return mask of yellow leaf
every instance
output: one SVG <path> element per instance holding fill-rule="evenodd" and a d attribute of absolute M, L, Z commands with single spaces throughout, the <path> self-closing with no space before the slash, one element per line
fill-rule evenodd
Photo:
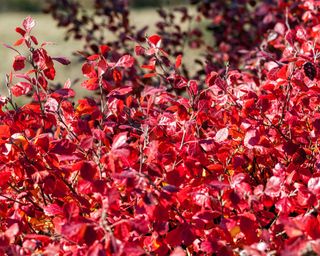
<path fill-rule="evenodd" d="M 230 233 L 233 238 L 238 234 L 240 233 L 240 227 L 238 226 L 233 227 L 230 231 Z"/>

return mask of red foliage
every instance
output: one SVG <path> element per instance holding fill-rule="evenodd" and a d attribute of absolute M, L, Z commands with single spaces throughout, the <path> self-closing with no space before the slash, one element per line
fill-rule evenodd
<path fill-rule="evenodd" d="M 319 205 L 320 179 L 319 136 L 320 132 L 319 87 L 319 3 L 311 0 L 286 2 L 261 1 L 255 10 L 257 15 L 272 10 L 267 32 L 259 22 L 254 30 L 258 37 L 252 43 L 261 44 L 258 50 L 243 44 L 243 38 L 228 41 L 231 48 L 214 53 L 213 61 L 221 61 L 220 55 L 234 61 L 232 66 L 217 70 L 208 62 L 201 75 L 190 79 L 183 70 L 183 57 L 172 52 L 175 44 L 166 42 L 166 37 L 161 33 L 140 40 L 131 52 L 121 52 L 116 44 L 93 46 L 94 52 L 83 52 L 85 60 L 81 70 L 86 79 L 81 86 L 97 93 L 98 97 L 80 99 L 75 105 L 70 102 L 75 93 L 69 80 L 61 87 L 54 86 L 47 80 L 55 80 L 56 63 L 66 65 L 70 62 L 62 57 L 52 57 L 31 33 L 36 22 L 28 16 L 16 30 L 21 37 L 13 46 L 3 45 L 19 54 L 14 59 L 12 72 L 6 77 L 9 96 L 0 98 L 0 201 L 0 250 L 2 254 L 15 255 L 147 255 L 303 255 L 320 252 Z M 32 101 L 20 107 L 15 104 L 13 96 L 32 95 Z M 123 17 L 121 29 L 131 34 L 124 5 Z M 217 16 L 213 22 L 218 24 L 228 18 Z M 28 51 L 24 57 L 17 49 L 24 46 Z M 248 52 L 244 56 L 236 55 L 245 48 Z M 278 10 L 288 9 L 286 16 Z M 239 25 L 252 24 L 251 19 Z M 225 12 L 228 17 L 235 12 Z M 167 19 L 166 13 L 159 11 Z M 117 42 L 123 45 L 126 40 Z"/>

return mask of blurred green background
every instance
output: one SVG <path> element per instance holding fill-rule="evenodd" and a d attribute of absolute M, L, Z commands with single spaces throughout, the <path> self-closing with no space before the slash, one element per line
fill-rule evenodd
<path fill-rule="evenodd" d="M 32 12 L 41 12 L 42 9 L 46 2 L 46 0 L 0 0 L 0 11 L 2 12 L 11 11 Z M 162 6 L 165 5 L 171 5 L 182 4 L 187 3 L 187 0 L 130 0 L 131 5 L 135 8 L 156 7 Z M 93 3 L 93 0 L 80 0 L 81 3 L 85 6 L 90 6 L 91 3 Z"/>
<path fill-rule="evenodd" d="M 36 0 L 0 0 L 0 11 L 2 12 L 13 11 L 32 12 L 40 12 L 42 7 L 43 2 L 45 2 L 46 1 Z"/>

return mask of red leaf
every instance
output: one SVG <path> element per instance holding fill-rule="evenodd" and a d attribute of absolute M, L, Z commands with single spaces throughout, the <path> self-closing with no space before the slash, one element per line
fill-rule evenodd
<path fill-rule="evenodd" d="M 89 246 L 91 246 L 97 239 L 97 233 L 94 228 L 94 227 L 90 225 L 91 226 L 87 226 L 85 231 L 84 236 L 83 238 L 85 243 Z"/>
<path fill-rule="evenodd" d="M 317 218 L 316 218 L 312 215 L 310 215 L 306 217 L 307 219 L 305 225 L 305 229 L 308 235 L 313 239 L 318 239 L 320 236 L 320 224 Z"/>
<path fill-rule="evenodd" d="M 24 95 L 25 95 L 30 92 L 32 88 L 31 84 L 25 82 L 21 82 L 19 83 L 18 83 L 12 87 L 11 86 L 11 91 L 14 96 L 18 97 Z"/>
<path fill-rule="evenodd" d="M 148 38 L 148 41 L 155 47 L 159 48 L 161 44 L 161 37 L 159 35 L 155 34 L 151 36 Z"/>
<path fill-rule="evenodd" d="M 48 112 L 56 112 L 58 110 L 59 106 L 59 104 L 56 99 L 52 98 L 48 98 L 45 103 L 44 106 L 45 110 Z"/>
<path fill-rule="evenodd" d="M 178 69 L 181 65 L 182 59 L 182 55 L 181 54 L 176 57 L 175 68 Z"/>
<path fill-rule="evenodd" d="M 36 234 L 26 234 L 24 237 L 24 239 L 33 239 L 39 241 L 40 241 L 45 244 L 49 243 L 51 239 L 49 236 Z"/>
<path fill-rule="evenodd" d="M 59 89 L 54 92 L 51 96 L 54 97 L 71 98 L 75 96 L 75 91 L 73 89 L 67 88 L 61 88 L 63 89 Z"/>
<path fill-rule="evenodd" d="M 14 62 L 13 65 L 14 70 L 17 71 L 23 69 L 25 66 L 25 62 L 26 58 L 24 56 L 20 55 L 19 56 L 15 56 Z"/>
<path fill-rule="evenodd" d="M 63 215 L 63 208 L 56 204 L 49 204 L 51 205 L 44 206 L 43 209 L 45 214 L 49 216 Z"/>
<path fill-rule="evenodd" d="M 0 186 L 1 188 L 6 185 L 9 180 L 11 176 L 11 172 L 9 171 L 1 171 L 0 174 Z"/>
<path fill-rule="evenodd" d="M 197 95 L 198 93 L 198 85 L 197 81 L 193 80 L 190 80 L 188 83 L 188 88 L 187 86 L 189 97 L 193 97 Z"/>
<path fill-rule="evenodd" d="M 78 218 L 79 216 L 80 211 L 79 207 L 76 202 L 72 201 L 70 202 L 66 202 L 63 207 L 63 211 L 65 215 L 65 217 L 69 220 Z"/>
<path fill-rule="evenodd" d="M 284 143 L 282 148 L 286 154 L 287 153 L 288 155 L 292 155 L 299 149 L 299 145 L 295 144 L 291 141 L 286 142 Z"/>
<path fill-rule="evenodd" d="M 281 188 L 282 182 L 280 178 L 275 176 L 272 176 L 267 182 L 265 192 L 265 194 L 271 197 L 272 198 L 277 197 L 279 196 L 281 192 Z"/>
<path fill-rule="evenodd" d="M 113 78 L 116 83 L 121 81 L 122 79 L 122 77 L 121 72 L 115 69 L 114 68 L 112 75 L 113 73 Z"/>
<path fill-rule="evenodd" d="M 99 87 L 98 78 L 95 77 L 90 79 L 84 81 L 84 82 L 81 83 L 81 86 L 89 90 L 95 90 Z"/>
<path fill-rule="evenodd" d="M 100 56 L 101 55 L 96 54 L 92 55 L 86 58 L 89 60 L 92 61 L 98 60 L 100 57 Z"/>
<path fill-rule="evenodd" d="M 81 163 L 80 170 L 80 174 L 83 179 L 87 180 L 92 181 L 97 172 L 97 168 L 92 162 L 84 161 L 82 162 Z"/>
<path fill-rule="evenodd" d="M 137 45 L 139 46 L 135 46 L 135 54 L 138 56 L 143 55 L 145 53 L 145 49 L 141 46 Z"/>
<path fill-rule="evenodd" d="M 178 192 L 179 190 L 176 186 L 168 184 L 168 185 L 163 186 L 162 189 L 167 192 L 172 193 Z"/>
<path fill-rule="evenodd" d="M 217 73 L 213 71 L 209 74 L 208 74 L 205 81 L 206 83 L 209 87 L 214 85 L 214 83 L 217 77 L 219 76 L 218 73 Z"/>
<path fill-rule="evenodd" d="M 43 71 L 45 75 L 48 79 L 53 80 L 55 76 L 55 73 L 54 64 L 51 57 L 49 56 L 48 55 L 46 50 L 42 48 L 38 48 L 40 49 L 35 50 L 32 55 L 34 63 L 36 64 L 38 69 L 43 70 Z"/>
<path fill-rule="evenodd" d="M 10 127 L 8 125 L 2 124 L 4 125 L 0 125 L 0 139 L 6 139 L 10 137 L 11 136 L 10 131 Z"/>
<path fill-rule="evenodd" d="M 108 52 L 110 51 L 110 47 L 107 45 L 101 45 L 99 46 L 100 50 L 100 53 L 103 55 Z"/>
<path fill-rule="evenodd" d="M 38 45 L 38 41 L 37 41 L 36 37 L 32 36 L 30 36 L 31 39 L 35 45 Z"/>
<path fill-rule="evenodd" d="M 192 243 L 195 239 L 196 238 L 190 225 L 188 224 L 182 224 L 168 233 L 166 237 L 168 244 L 174 247 L 177 246 L 184 244 L 186 246 L 188 246 L 192 244 Z"/>
<path fill-rule="evenodd" d="M 52 67 L 44 70 L 44 74 L 49 80 L 53 80 L 55 77 L 55 73 L 56 73 L 54 68 Z"/>
<path fill-rule="evenodd" d="M 26 33 L 26 31 L 19 27 L 16 27 L 15 31 L 20 34 L 20 35 L 24 37 Z"/>
<path fill-rule="evenodd" d="M 98 76 L 100 77 L 106 72 L 108 68 L 108 64 L 106 60 L 105 59 L 101 59 L 98 63 L 97 68 L 98 66 Z"/>
<path fill-rule="evenodd" d="M 150 78 L 158 75 L 156 74 L 158 73 L 147 73 L 149 74 L 145 74 L 144 73 L 143 78 Z"/>
<path fill-rule="evenodd" d="M 243 216 L 240 219 L 240 227 L 241 231 L 245 236 L 247 243 L 250 244 L 254 243 L 258 241 L 258 238 L 256 232 L 256 228 L 254 220 L 253 220 L 250 218 Z"/>
<path fill-rule="evenodd" d="M 285 37 L 286 41 L 292 46 L 294 46 L 294 43 L 296 39 L 296 31 L 294 30 L 290 30 L 286 33 Z"/>
<path fill-rule="evenodd" d="M 134 58 L 132 56 L 128 55 L 125 55 L 121 57 L 116 63 L 114 67 L 120 67 L 129 68 L 133 66 L 134 62 Z"/>
<path fill-rule="evenodd" d="M 117 88 L 113 90 L 109 93 L 109 96 L 114 95 L 125 95 L 131 92 L 132 92 L 132 87 L 124 87 L 120 88 Z"/>
<path fill-rule="evenodd" d="M 84 238 L 84 236 L 86 229 L 86 225 L 83 223 L 68 223 L 64 225 L 63 224 L 61 231 L 62 235 L 69 239 L 70 240 L 75 242 L 78 243 Z"/>
<path fill-rule="evenodd" d="M 14 238 L 19 232 L 19 227 L 18 223 L 15 223 L 11 225 L 5 232 L 6 236 L 10 238 Z"/>
<path fill-rule="evenodd" d="M 69 89 L 71 86 L 71 80 L 69 79 L 68 78 L 64 84 L 63 89 Z"/>
<path fill-rule="evenodd" d="M 155 65 L 142 65 L 141 68 L 152 70 L 155 70 Z"/>
<path fill-rule="evenodd" d="M 113 150 L 116 149 L 120 148 L 126 145 L 127 145 L 127 132 L 124 132 L 120 133 L 115 136 L 114 135 L 112 147 Z"/>
<path fill-rule="evenodd" d="M 93 78 L 96 77 L 96 73 L 93 65 L 92 64 L 87 62 L 88 63 L 84 63 L 82 66 L 82 71 L 83 75 L 89 78 Z"/>
<path fill-rule="evenodd" d="M 299 148 L 295 154 L 294 152 L 292 159 L 294 164 L 300 165 L 303 164 L 306 159 L 307 155 L 305 150 L 303 148 Z"/>
<path fill-rule="evenodd" d="M 114 227 L 114 233 L 115 237 L 121 240 L 128 240 L 131 229 L 131 225 L 128 224 L 130 223 L 123 222 L 125 223 L 120 223 Z"/>
<path fill-rule="evenodd" d="M 70 141 L 66 139 L 59 139 L 61 140 L 51 141 L 50 146 L 50 152 L 55 154 L 62 155 L 72 155 L 76 149 L 76 145 Z"/>

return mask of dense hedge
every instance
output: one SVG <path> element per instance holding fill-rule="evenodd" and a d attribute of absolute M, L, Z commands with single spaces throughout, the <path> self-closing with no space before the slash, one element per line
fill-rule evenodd
<path fill-rule="evenodd" d="M 73 103 L 75 81 L 67 80 L 61 85 L 56 82 L 56 73 L 60 64 L 69 65 L 70 61 L 63 57 L 50 55 L 47 42 L 39 42 L 33 32 L 36 23 L 29 15 L 15 31 L 19 34 L 16 42 L 2 45 L 16 54 L 5 81 L 9 96 L 0 96 L 0 252 L 4 255 L 172 255 L 216 255 L 291 256 L 320 255 L 320 54 L 320 18 L 318 1 L 194 1 L 198 11 L 193 17 L 184 6 L 171 10 L 159 9 L 160 21 L 156 24 L 158 34 L 146 35 L 147 28 L 135 28 L 130 22 L 130 9 L 126 1 L 96 1 L 93 15 L 75 1 L 57 0 L 49 6 L 48 10 L 69 35 L 85 42 L 85 47 L 77 52 L 83 64 L 79 75 L 83 76 L 82 88 L 93 92 L 95 96 L 83 98 Z M 184 52 L 189 48 L 197 48 L 207 61 L 196 60 L 192 73 L 185 64 Z M 209 21 L 215 41 L 207 44 L 198 24 L 205 18 Z M 15 97 L 28 95 L 32 101 L 20 107 L 15 103 Z M 105 32 L 113 33 L 117 40 L 108 41 Z M 246 37 L 231 37 L 244 31 Z M 223 34 L 218 34 L 220 23 Z M 66 15 L 58 11 L 63 7 Z M 185 21 L 189 26 L 181 27 Z"/>

